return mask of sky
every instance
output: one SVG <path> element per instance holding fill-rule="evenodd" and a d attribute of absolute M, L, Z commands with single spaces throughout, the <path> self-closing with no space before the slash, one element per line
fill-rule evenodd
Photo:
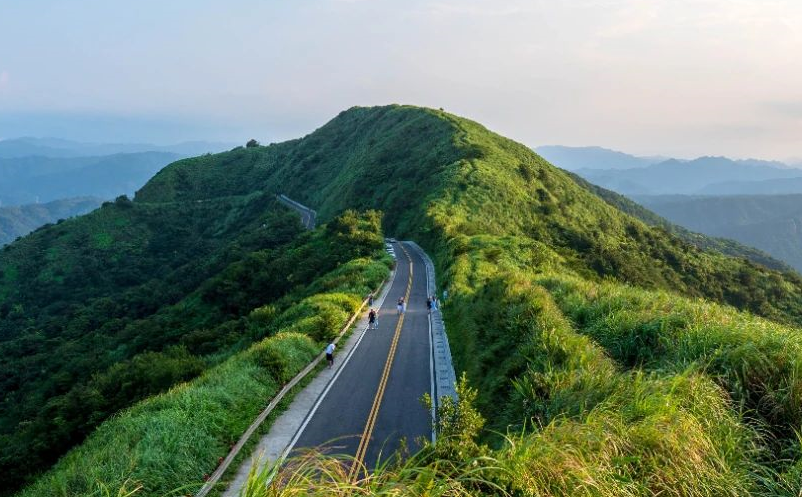
<path fill-rule="evenodd" d="M 479 121 L 491 129 L 526 144 L 598 145 L 643 155 L 752 157 L 783 160 L 802 156 L 802 0 L 266 0 L 139 0 L 135 2 L 27 0 L 0 2 L 0 137 L 49 136 L 90 141 L 167 143 L 199 139 L 241 142 L 253 137 L 265 143 L 303 136 L 351 106 L 399 103 L 437 107 Z"/>

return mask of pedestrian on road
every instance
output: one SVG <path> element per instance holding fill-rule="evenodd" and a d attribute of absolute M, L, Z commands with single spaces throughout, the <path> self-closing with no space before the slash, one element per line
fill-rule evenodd
<path fill-rule="evenodd" d="M 368 316 L 369 318 L 369 328 L 372 329 L 377 329 L 378 326 L 377 321 L 377 312 L 373 309 L 371 308 Z"/>
<path fill-rule="evenodd" d="M 403 297 L 398 299 L 397 306 L 398 315 L 400 315 L 403 313 L 404 309 L 404 301 Z"/>
<path fill-rule="evenodd" d="M 433 305 L 433 301 L 431 297 L 427 297 L 426 304 L 428 312 L 431 313 L 432 311 Z"/>
<path fill-rule="evenodd" d="M 332 369 L 334 362 L 334 352 L 336 347 L 334 343 L 329 343 L 325 350 L 327 362 L 328 362 L 328 367 Z"/>

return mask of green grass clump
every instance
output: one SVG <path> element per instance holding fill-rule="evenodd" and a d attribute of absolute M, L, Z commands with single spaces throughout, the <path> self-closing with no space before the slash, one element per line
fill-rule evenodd
<path fill-rule="evenodd" d="M 218 459 L 247 427 L 258 412 L 281 387 L 280 379 L 271 376 L 257 359 L 263 351 L 278 347 L 287 353 L 283 368 L 298 371 L 316 355 L 317 347 L 308 337 L 297 335 L 277 335 L 214 368 L 195 380 L 136 405 L 103 424 L 76 450 L 70 452 L 47 474 L 33 485 L 20 492 L 20 496 L 48 495 L 61 496 L 89 495 L 98 481 L 112 489 L 133 483 L 142 488 L 138 495 L 163 495 L 179 486 L 178 482 L 199 481 L 215 467 Z"/>
<path fill-rule="evenodd" d="M 593 284 L 573 279 L 548 278 L 543 282 L 553 292 L 564 311 L 576 322 L 581 332 L 591 337 L 620 362 L 630 367 L 656 371 L 670 371 L 694 366 L 724 386 L 734 400 L 784 444 L 797 451 L 797 431 L 802 424 L 802 335 L 796 330 L 704 301 L 692 301 L 662 292 L 645 292 L 636 288 L 611 284 Z"/>

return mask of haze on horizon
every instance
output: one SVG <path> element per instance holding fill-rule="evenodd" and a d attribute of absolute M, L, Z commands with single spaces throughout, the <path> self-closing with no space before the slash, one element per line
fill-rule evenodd
<path fill-rule="evenodd" d="M 0 7 L 0 137 L 51 136 L 88 141 L 165 143 L 198 139 L 238 141 L 253 137 L 265 142 L 301 137 L 349 106 L 405 103 L 437 107 L 480 121 L 492 129 L 527 144 L 600 145 L 642 155 L 658 154 L 682 157 L 721 155 L 784 160 L 802 156 L 802 5 L 798 0 L 495 0 L 320 0 L 281 2 L 184 0 L 128 2 L 34 0 L 27 2 L 4 2 Z"/>

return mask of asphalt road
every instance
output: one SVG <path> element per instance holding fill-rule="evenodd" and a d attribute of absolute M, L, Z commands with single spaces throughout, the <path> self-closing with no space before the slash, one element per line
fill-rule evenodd
<path fill-rule="evenodd" d="M 284 195 L 278 195 L 277 198 L 280 202 L 297 211 L 301 217 L 301 221 L 305 228 L 312 231 L 316 226 L 316 212 L 289 198 Z"/>
<path fill-rule="evenodd" d="M 355 456 L 369 468 L 373 468 L 381 455 L 382 460 L 395 453 L 404 440 L 408 450 L 413 453 L 419 448 L 421 439 L 431 436 L 430 414 L 419 401 L 423 393 L 431 393 L 432 383 L 430 364 L 431 351 L 426 303 L 426 277 L 423 261 L 413 252 L 396 243 L 394 247 L 398 258 L 397 273 L 386 299 L 379 311 L 379 329 L 368 331 L 349 360 L 322 399 L 316 410 L 308 415 L 308 420 L 294 447 L 295 451 L 305 448 L 320 448 L 325 452 Z M 400 317 L 397 313 L 396 302 L 409 290 L 407 310 L 399 327 Z M 335 354 L 335 361 L 344 360 Z"/>

